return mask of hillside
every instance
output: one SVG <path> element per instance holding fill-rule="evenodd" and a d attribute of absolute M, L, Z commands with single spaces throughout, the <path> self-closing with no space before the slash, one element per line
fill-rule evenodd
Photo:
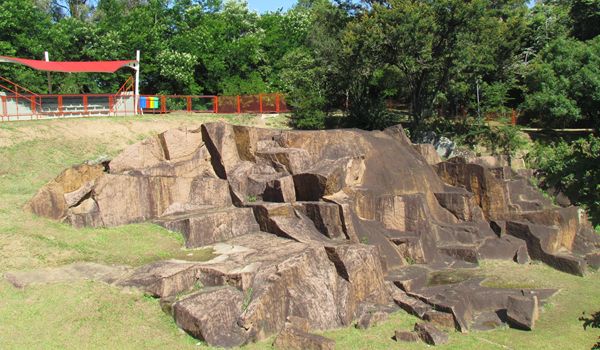
<path fill-rule="evenodd" d="M 137 224 L 105 229 L 79 229 L 26 213 L 21 209 L 41 186 L 59 174 L 62 169 L 87 160 L 113 156 L 127 146 L 157 132 L 176 127 L 197 128 L 200 123 L 221 118 L 189 116 L 143 117 L 144 118 L 60 120 L 0 124 L 0 268 L 0 273 L 59 266 L 80 261 L 119 265 L 138 266 L 152 261 L 173 257 L 194 260 L 204 260 L 213 256 L 213 252 L 205 250 L 188 251 L 181 249 L 183 238 L 153 224 Z M 196 348 L 197 341 L 178 330 L 170 317 L 160 312 L 158 302 L 137 292 L 119 289 L 100 282 L 84 281 L 27 287 L 24 291 L 16 289 L 2 279 L 0 283 L 0 343 L 9 348 Z M 486 286 L 521 288 L 557 288 L 561 290 L 542 310 L 542 317 L 534 332 L 525 332 L 504 328 L 485 332 L 473 331 L 468 334 L 452 333 L 450 343 L 441 349 L 483 348 L 538 349 L 590 348 L 598 334 L 595 330 L 584 331 L 578 319 L 584 311 L 589 315 L 600 306 L 600 277 L 597 272 L 581 277 L 564 274 L 540 263 L 533 263 L 524 266 L 506 262 L 484 261 L 479 268 L 465 273 L 486 277 Z M 335 339 L 339 349 L 386 349 L 394 345 L 389 338 L 394 329 L 410 327 L 417 319 L 399 311 L 383 323 L 366 331 L 351 328 L 327 332 L 327 336 Z M 281 120 L 264 120 L 254 117 L 240 117 L 227 120 L 236 124 L 281 125 Z M 270 342 L 261 342 L 247 348 L 270 348 Z M 420 344 L 404 346 L 408 349 L 426 348 Z M 439 276 L 443 280 L 462 276 Z"/>

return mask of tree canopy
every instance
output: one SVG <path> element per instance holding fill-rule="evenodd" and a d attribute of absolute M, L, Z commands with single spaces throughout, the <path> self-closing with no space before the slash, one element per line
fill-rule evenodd
<path fill-rule="evenodd" d="M 143 70 L 141 89 L 145 93 L 194 94 L 244 94 L 279 91 L 286 93 L 294 111 L 294 124 L 301 128 L 322 128 L 341 125 L 369 128 L 380 128 L 397 121 L 398 113 L 390 113 L 390 102 L 416 125 L 432 115 L 449 119 L 492 113 L 504 113 L 513 107 L 522 111 L 523 121 L 535 126 L 598 126 L 600 107 L 600 0 L 539 0 L 531 9 L 526 0 L 361 0 L 300 0 L 292 10 L 257 14 L 242 0 L 5 0 L 0 3 L 0 55 L 42 59 L 44 51 L 49 51 L 53 60 L 104 60 L 133 58 L 136 49 L 141 50 Z M 87 74 L 52 74 L 54 93 L 114 92 L 130 72 L 121 71 L 115 75 Z M 42 93 L 47 92 L 46 75 L 16 65 L 0 65 L 0 74 Z"/>

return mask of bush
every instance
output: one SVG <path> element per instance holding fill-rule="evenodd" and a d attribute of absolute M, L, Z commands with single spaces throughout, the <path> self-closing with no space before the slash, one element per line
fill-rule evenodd
<path fill-rule="evenodd" d="M 540 180 L 540 186 L 545 189 L 553 188 L 562 192 L 569 197 L 572 202 L 587 209 L 592 222 L 596 225 L 600 223 L 600 166 L 599 162 L 600 148 L 600 138 L 591 135 L 586 138 L 582 138 L 570 143 L 562 140 L 548 144 L 536 143 L 533 149 L 529 154 L 527 159 L 531 168 L 538 169 Z"/>

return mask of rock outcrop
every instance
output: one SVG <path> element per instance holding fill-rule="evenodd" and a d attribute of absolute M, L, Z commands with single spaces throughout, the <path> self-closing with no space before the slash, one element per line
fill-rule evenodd
<path fill-rule="evenodd" d="M 386 317 L 380 313 L 401 308 L 431 322 L 465 331 L 486 319 L 486 325 L 498 318 L 497 313 L 514 307 L 516 299 L 534 295 L 541 303 L 552 291 L 501 290 L 481 287 L 479 279 L 444 285 L 431 285 L 430 276 L 433 271 L 474 267 L 483 259 L 504 259 L 526 264 L 530 257 L 572 274 L 584 275 L 588 263 L 597 265 L 600 242 L 580 209 L 555 207 L 528 184 L 528 180 L 489 160 L 455 158 L 444 162 L 428 147 L 412 145 L 399 126 L 372 132 L 358 130 L 282 131 L 212 123 L 195 130 L 170 130 L 131 146 L 105 165 L 81 165 L 67 170 L 40 190 L 25 207 L 33 213 L 79 226 L 106 227 L 150 221 L 182 234 L 187 248 L 213 246 L 218 257 L 208 262 L 162 261 L 135 269 L 115 283 L 139 288 L 156 297 L 184 331 L 215 346 L 231 347 L 279 334 L 275 345 L 320 348 L 331 348 L 333 343 L 309 332 L 347 326 L 359 321 L 359 327 L 366 327 Z M 444 339 L 428 323 L 415 329 L 421 337 L 439 344 Z M 302 326 L 288 326 L 291 319 L 302 320 Z"/>

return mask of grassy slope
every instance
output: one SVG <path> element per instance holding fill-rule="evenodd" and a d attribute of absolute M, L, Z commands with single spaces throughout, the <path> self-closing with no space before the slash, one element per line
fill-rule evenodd
<path fill-rule="evenodd" d="M 43 121 L 0 124 L 0 273 L 12 270 L 25 270 L 48 266 L 56 266 L 76 261 L 92 261 L 116 264 L 140 265 L 157 259 L 186 256 L 180 236 L 150 224 L 130 225 L 118 228 L 75 230 L 69 226 L 27 214 L 20 209 L 38 188 L 68 166 L 104 155 L 114 155 L 126 146 L 152 133 L 178 126 L 195 127 L 201 122 L 216 118 L 192 116 L 157 117 Z M 0 348 L 167 348 L 174 349 L 197 348 L 195 340 L 178 330 L 171 318 L 161 312 L 157 301 L 135 293 L 128 293 L 101 283 L 85 282 L 31 287 L 19 292 L 0 278 Z M 582 311 L 591 312 L 600 309 L 600 277 L 598 273 L 580 278 L 558 272 L 540 264 L 532 264 L 525 267 L 503 262 L 486 262 L 478 273 L 491 277 L 488 283 L 501 286 L 544 287 L 561 288 L 561 292 L 544 309 L 536 331 L 529 333 L 506 328 L 488 332 L 473 332 L 466 335 L 452 333 L 450 345 L 439 348 L 458 349 L 470 348 L 477 349 L 588 349 L 599 334 L 597 330 L 584 331 L 578 319 Z M 424 345 L 396 344 L 391 339 L 394 329 L 410 329 L 417 319 L 402 313 L 396 313 L 386 322 L 370 330 L 343 329 L 324 333 L 336 340 L 339 349 L 386 349 L 390 348 L 421 349 Z M 281 119 L 263 120 L 250 117 L 236 117 L 232 121 L 240 124 L 281 125 Z M 269 341 L 250 345 L 250 349 L 269 348 Z M 209 257 L 211 252 L 201 251 L 196 253 L 198 259 Z"/>

